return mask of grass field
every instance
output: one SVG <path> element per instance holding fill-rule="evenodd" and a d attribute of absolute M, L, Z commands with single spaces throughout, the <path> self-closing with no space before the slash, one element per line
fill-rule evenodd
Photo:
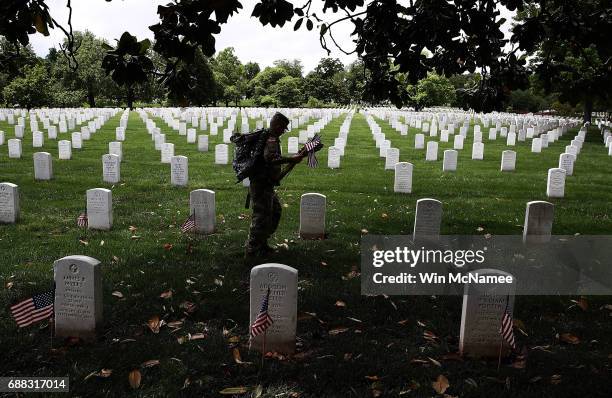
<path fill-rule="evenodd" d="M 22 159 L 8 159 L 6 143 L 0 147 L 0 180 L 17 184 L 21 194 L 21 219 L 17 225 L 0 226 L 0 340 L 2 348 L 1 376 L 70 376 L 72 394 L 82 396 L 217 396 L 224 387 L 259 386 L 263 397 L 435 396 L 431 383 L 442 373 L 451 383 L 446 393 L 453 396 L 608 397 L 612 394 L 612 316 L 611 297 L 589 297 L 586 311 L 571 303 L 576 297 L 516 297 L 515 318 L 523 322 L 528 336 L 518 335 L 519 341 L 531 348 L 526 368 L 516 369 L 504 363 L 498 373 L 497 363 L 457 359 L 461 297 L 361 297 L 358 269 L 361 234 L 411 234 L 416 200 L 427 196 L 443 202 L 442 234 L 521 234 L 526 202 L 546 199 L 546 175 L 577 130 L 573 130 L 540 154 L 530 153 L 530 143 L 517 143 L 517 171 L 508 173 L 499 172 L 505 138 L 489 143 L 484 133 L 485 161 L 470 160 L 472 139 L 466 139 L 455 173 L 442 173 L 442 152 L 453 143 L 440 143 L 438 162 L 425 162 L 424 150 L 414 150 L 414 128 L 403 138 L 384 121 L 378 120 L 393 147 L 400 148 L 400 160 L 414 163 L 413 194 L 393 194 L 393 171 L 386 171 L 363 115 L 354 116 L 340 170 L 328 170 L 325 150 L 319 153 L 320 168 L 312 170 L 300 164 L 277 191 L 284 205 L 282 222 L 272 241 L 284 247 L 270 259 L 299 269 L 298 355 L 293 358 L 268 358 L 260 371 L 258 354 L 247 352 L 249 267 L 242 262 L 243 248 L 251 216 L 244 208 L 246 189 L 235 182 L 231 165 L 214 165 L 214 146 L 223 136 L 210 137 L 211 152 L 202 153 L 158 119 L 154 120 L 175 146 L 175 154 L 189 156 L 189 187 L 178 188 L 170 186 L 170 164 L 160 164 L 160 155 L 137 114 L 132 111 L 123 148 L 120 185 L 103 184 L 101 160 L 119 122 L 119 113 L 66 161 L 57 160 L 57 141 L 46 140 L 43 150 L 53 154 L 55 180 L 35 183 L 33 173 L 32 142 L 28 128 Z M 47 324 L 17 331 L 7 307 L 19 299 L 52 287 L 52 264 L 55 259 L 74 254 L 88 255 L 101 261 L 104 280 L 104 327 L 96 344 L 75 344 L 51 339 Z M 554 234 L 609 234 L 612 230 L 612 160 L 606 152 L 597 129 L 590 130 L 572 176 L 566 179 L 566 198 L 555 200 Z M 215 190 L 219 231 L 211 236 L 192 238 L 180 234 L 179 225 L 187 217 L 189 191 L 200 188 Z M 113 190 L 114 224 L 111 232 L 86 231 L 76 227 L 76 217 L 85 207 L 85 191 L 98 186 Z M 298 236 L 300 194 L 313 191 L 327 195 L 327 240 L 302 242 Z M 178 330 L 165 326 L 157 333 L 150 332 L 146 321 L 156 315 L 168 322 L 184 321 Z M 324 141 L 332 143 L 345 116 L 332 120 L 322 133 Z M 128 384 L 128 372 L 141 368 L 142 386 L 133 391 Z M 558 341 L 559 333 L 573 333 L 581 342 L 571 345 Z M 102 369 L 113 369 L 110 377 L 87 376 Z M 204 332 L 205 338 L 183 342 L 185 336 Z M 0 122 L 8 138 L 13 138 L 13 127 Z M 158 366 L 140 368 L 144 361 L 159 360 Z M 184 313 L 185 302 L 196 304 L 194 312 Z M 243 364 L 234 360 L 234 347 L 240 351 Z M 161 293 L 172 289 L 172 298 L 160 298 Z M 423 338 L 426 331 L 438 337 L 432 340 Z"/>

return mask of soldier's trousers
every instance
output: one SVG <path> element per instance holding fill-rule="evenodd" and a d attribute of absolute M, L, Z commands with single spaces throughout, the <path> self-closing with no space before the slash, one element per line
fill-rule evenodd
<path fill-rule="evenodd" d="M 265 247 L 268 239 L 276 230 L 280 221 L 282 210 L 280 202 L 272 184 L 252 181 L 249 190 L 251 198 L 252 210 L 253 211 L 249 237 L 247 244 L 247 250 L 256 250 Z"/>

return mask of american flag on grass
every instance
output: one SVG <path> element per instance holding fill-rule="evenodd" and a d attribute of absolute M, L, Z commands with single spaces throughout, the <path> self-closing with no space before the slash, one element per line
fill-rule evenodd
<path fill-rule="evenodd" d="M 181 231 L 182 233 L 186 233 L 192 231 L 196 226 L 195 218 L 195 214 L 191 214 L 182 225 L 181 227 Z"/>
<path fill-rule="evenodd" d="M 10 308 L 12 316 L 19 327 L 23 327 L 28 326 L 34 323 L 52 316 L 54 309 L 54 297 L 55 291 L 52 290 L 47 292 L 36 295 L 12 306 Z"/>
<path fill-rule="evenodd" d="M 507 342 L 510 347 L 514 350 L 516 349 L 513 330 L 513 319 L 511 315 L 505 310 L 502 320 L 500 329 L 500 333 L 503 339 Z"/>
<path fill-rule="evenodd" d="M 315 149 L 321 144 L 321 139 L 319 135 L 315 134 L 312 139 L 311 139 L 305 144 L 304 148 L 307 152 L 308 156 L 308 166 L 312 168 L 316 167 L 318 165 L 318 161 L 315 154 L 316 153 Z"/>
<path fill-rule="evenodd" d="M 260 334 L 266 331 L 268 327 L 272 325 L 273 321 L 268 312 L 268 308 L 270 292 L 270 289 L 268 288 L 267 292 L 262 302 L 260 310 L 256 318 L 250 327 L 251 331 L 250 330 L 251 337 L 255 337 Z"/>
<path fill-rule="evenodd" d="M 87 228 L 88 224 L 88 219 L 87 212 L 85 211 L 78 216 L 77 221 L 77 226 L 83 228 Z"/>

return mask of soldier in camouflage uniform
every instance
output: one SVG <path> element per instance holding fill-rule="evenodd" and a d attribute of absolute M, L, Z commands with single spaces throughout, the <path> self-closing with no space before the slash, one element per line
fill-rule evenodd
<path fill-rule="evenodd" d="M 275 250 L 268 245 L 268 239 L 276 230 L 281 216 L 282 208 L 274 187 L 279 185 L 279 178 L 281 174 L 281 165 L 289 163 L 300 163 L 304 156 L 282 157 L 279 137 L 284 134 L 289 124 L 289 119 L 281 113 L 275 113 L 270 122 L 270 127 L 263 138 L 266 140 L 263 152 L 263 161 L 259 163 L 254 175 L 250 177 L 251 184 L 249 191 L 253 208 L 253 216 L 251 220 L 251 229 L 246 246 L 246 257 L 257 256 L 263 256 Z"/>
<path fill-rule="evenodd" d="M 289 119 L 280 113 L 275 113 L 270 122 L 270 127 L 263 137 L 266 141 L 263 152 L 263 161 L 259 163 L 254 174 L 250 178 L 250 186 L 249 191 L 253 210 L 249 236 L 246 246 L 246 257 L 253 257 L 264 256 L 275 250 L 266 244 L 268 239 L 276 230 L 281 217 L 282 208 L 274 187 L 279 185 L 279 178 L 281 174 L 281 164 L 298 163 L 303 159 L 304 155 L 296 155 L 292 157 L 283 157 L 281 153 L 280 136 L 285 133 L 289 124 Z"/>

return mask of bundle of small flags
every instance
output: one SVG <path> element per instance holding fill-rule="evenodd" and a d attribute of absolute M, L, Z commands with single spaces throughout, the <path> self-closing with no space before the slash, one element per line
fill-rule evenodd
<path fill-rule="evenodd" d="M 192 231 L 196 226 L 195 218 L 195 214 L 191 214 L 182 225 L 181 227 L 181 231 L 182 233 L 186 233 Z"/>
<path fill-rule="evenodd" d="M 88 224 L 88 219 L 87 212 L 85 211 L 78 216 L 77 221 L 77 226 L 83 228 L 87 228 Z"/>
<path fill-rule="evenodd" d="M 52 290 L 47 292 L 39 294 L 18 303 L 10 307 L 11 313 L 15 321 L 20 328 L 27 326 L 39 321 L 52 317 L 54 310 L 54 299 L 55 291 Z"/>
<path fill-rule="evenodd" d="M 511 316 L 506 310 L 502 318 L 501 326 L 499 332 L 503 338 L 512 349 L 512 350 L 516 350 L 516 346 L 514 338 L 513 327 L 513 320 Z"/>
<path fill-rule="evenodd" d="M 318 161 L 315 154 L 317 148 L 321 143 L 321 139 L 319 135 L 315 134 L 313 138 L 308 141 L 303 148 L 307 151 L 308 157 L 308 166 L 312 168 L 316 167 L 318 165 Z"/>
<path fill-rule="evenodd" d="M 273 323 L 273 321 L 268 312 L 268 308 L 270 292 L 270 289 L 268 288 L 267 292 L 262 302 L 260 310 L 256 318 L 253 322 L 250 328 L 250 333 L 252 338 L 266 331 Z"/>

